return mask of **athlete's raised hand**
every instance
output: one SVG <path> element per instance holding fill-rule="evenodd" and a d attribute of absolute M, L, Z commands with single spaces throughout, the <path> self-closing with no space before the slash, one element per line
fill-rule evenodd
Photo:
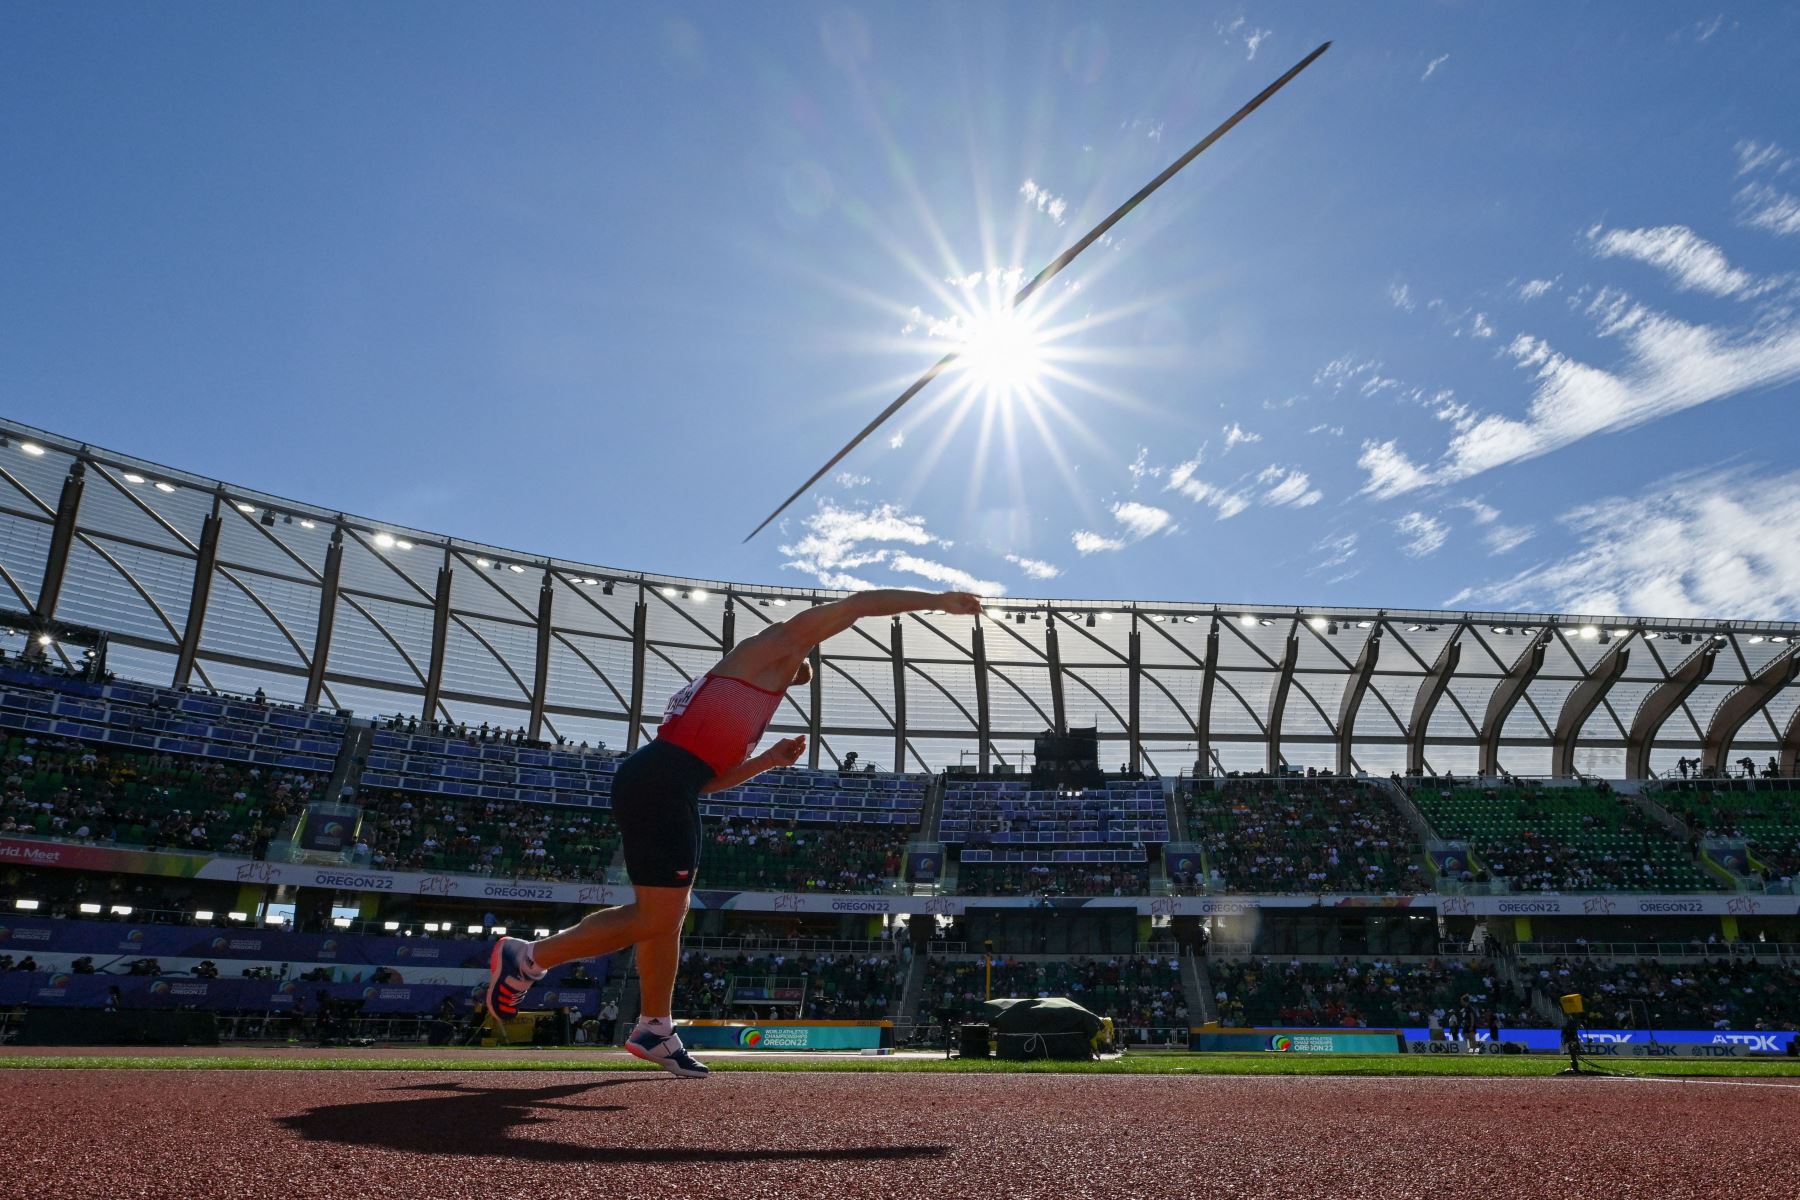
<path fill-rule="evenodd" d="M 963 615 L 978 616 L 981 610 L 981 598 L 973 593 L 952 591 L 943 593 L 938 597 L 940 611 Z"/>
<path fill-rule="evenodd" d="M 805 751 L 807 742 L 805 734 L 776 741 L 765 753 L 770 766 L 783 767 L 794 765 Z"/>

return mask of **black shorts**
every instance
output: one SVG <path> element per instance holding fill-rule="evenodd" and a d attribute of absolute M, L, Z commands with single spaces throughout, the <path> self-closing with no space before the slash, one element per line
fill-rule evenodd
<path fill-rule="evenodd" d="M 701 831 L 699 800 L 701 789 L 715 776 L 711 767 L 693 753 L 670 743 L 654 740 L 625 759 L 616 770 L 612 791 L 612 814 L 620 830 L 627 876 L 634 885 L 649 887 L 691 887 L 699 864 Z"/>

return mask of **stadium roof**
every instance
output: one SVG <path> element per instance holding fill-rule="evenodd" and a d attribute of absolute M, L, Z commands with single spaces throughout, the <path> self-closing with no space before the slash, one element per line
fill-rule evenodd
<path fill-rule="evenodd" d="M 864 624 L 825 645 L 812 688 L 788 695 L 773 729 L 810 733 L 815 766 L 847 756 L 910 770 L 1028 760 L 1034 735 L 1053 725 L 1098 725 L 1104 758 L 1165 776 L 1193 770 L 1265 770 L 1279 763 L 1320 768 L 1636 776 L 1668 770 L 1678 757 L 1782 756 L 1789 775 L 1800 760 L 1800 623 L 1276 605 L 1008 598 L 991 603 L 981 620 L 928 613 Z M 0 604 L 109 632 L 111 667 L 118 675 L 346 707 L 364 715 L 409 713 L 627 747 L 652 734 L 665 700 L 737 638 L 785 615 L 782 609 L 843 593 L 682 577 L 581 563 L 390 524 L 206 478 L 8 422 L 0 459 Z"/>

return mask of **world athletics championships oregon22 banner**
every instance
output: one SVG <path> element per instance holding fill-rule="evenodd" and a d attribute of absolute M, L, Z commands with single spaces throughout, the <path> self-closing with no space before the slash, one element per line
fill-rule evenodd
<path fill-rule="evenodd" d="M 1365 1030 L 1228 1028 L 1215 1030 L 1191 1029 L 1190 1048 L 1197 1051 L 1216 1052 L 1332 1053 L 1337 1054 L 1394 1054 L 1403 1051 L 1398 1031 Z"/>
<path fill-rule="evenodd" d="M 863 1050 L 892 1044 L 892 1024 L 886 1021 L 867 1023 L 839 1022 L 778 1022 L 762 1024 L 742 1024 L 731 1022 L 698 1021 L 678 1023 L 683 1043 L 693 1049 L 727 1049 L 775 1051 Z"/>
<path fill-rule="evenodd" d="M 1582 1040 L 1591 1045 L 1633 1046 L 1693 1044 L 1743 1047 L 1752 1054 L 1783 1054 L 1798 1035 L 1792 1031 L 1774 1032 L 1734 1030 L 1604 1030 L 1584 1028 L 1581 1032 Z M 1561 1030 L 1548 1028 L 1505 1028 L 1501 1029 L 1501 1041 L 1517 1043 L 1534 1052 L 1561 1052 Z M 1431 1042 L 1427 1028 L 1411 1027 L 1402 1030 L 1411 1051 L 1419 1053 L 1453 1053 L 1455 1045 L 1446 1040 Z M 1483 1029 L 1476 1038 L 1479 1045 L 1490 1041 Z"/>

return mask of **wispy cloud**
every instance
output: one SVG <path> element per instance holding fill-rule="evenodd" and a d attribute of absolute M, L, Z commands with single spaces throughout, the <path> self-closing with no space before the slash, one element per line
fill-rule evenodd
<path fill-rule="evenodd" d="M 1300 470 L 1271 465 L 1258 474 L 1257 482 L 1266 488 L 1260 497 L 1261 502 L 1268 505 L 1282 507 L 1310 507 L 1322 499 L 1322 491 L 1311 487 L 1308 474 Z"/>
<path fill-rule="evenodd" d="M 1065 199 L 1040 186 L 1032 179 L 1027 178 L 1020 186 L 1019 193 L 1029 205 L 1051 218 L 1056 225 L 1063 225 L 1068 204 Z"/>
<path fill-rule="evenodd" d="M 1739 220 L 1742 224 L 1782 236 L 1800 233 L 1800 198 L 1766 184 L 1759 183 L 1748 185 L 1739 191 L 1736 198 L 1740 208 Z"/>
<path fill-rule="evenodd" d="M 1527 526 L 1498 525 L 1488 531 L 1483 540 L 1492 555 L 1496 556 L 1508 553 L 1532 538 L 1535 534 L 1535 528 Z"/>
<path fill-rule="evenodd" d="M 1345 428 L 1340 425 L 1332 425 L 1328 423 L 1319 423 L 1309 428 L 1306 432 L 1310 434 L 1326 434 L 1330 436 L 1339 437 L 1344 436 Z"/>
<path fill-rule="evenodd" d="M 1193 501 L 1213 508 L 1217 520 L 1226 520 L 1244 511 L 1251 503 L 1250 498 L 1242 493 L 1234 491 L 1194 478 L 1195 473 L 1202 461 L 1203 450 L 1191 459 L 1185 461 L 1170 470 L 1166 489 L 1175 491 Z"/>
<path fill-rule="evenodd" d="M 1070 536 L 1075 550 L 1084 555 L 1100 552 L 1115 551 L 1159 533 L 1171 532 L 1175 529 L 1172 514 L 1162 508 L 1133 501 L 1114 503 L 1110 513 L 1121 528 L 1117 536 L 1109 536 L 1087 530 L 1076 530 Z"/>
<path fill-rule="evenodd" d="M 1762 143 L 1752 140 L 1741 140 L 1733 147 L 1739 159 L 1738 176 L 1766 172 L 1779 175 L 1785 173 L 1794 166 L 1797 160 L 1776 143 Z"/>
<path fill-rule="evenodd" d="M 1427 81 L 1451 56 L 1447 53 L 1430 61 L 1420 78 L 1421 82 Z"/>
<path fill-rule="evenodd" d="M 1454 601 L 1471 600 L 1497 608 L 1658 616 L 1725 616 L 1749 619 L 1792 619 L 1800 615 L 1800 539 L 1775 533 L 1800 528 L 1800 472 L 1760 477 L 1747 467 L 1684 474 L 1656 482 L 1637 495 L 1609 497 L 1574 509 L 1560 519 L 1580 545 L 1562 558 L 1532 566 L 1509 579 L 1469 589 Z"/>
<path fill-rule="evenodd" d="M 1062 569 L 1046 561 L 1010 554 L 1005 555 L 1006 560 L 1016 566 L 1028 577 L 1035 580 L 1046 580 L 1056 578 L 1062 574 Z"/>
<path fill-rule="evenodd" d="M 1384 442 L 1364 440 L 1357 464 L 1369 478 L 1360 492 L 1378 500 L 1391 498 L 1428 485 L 1433 481 L 1430 471 L 1416 463 L 1391 439 Z"/>
<path fill-rule="evenodd" d="M 1396 307 L 1408 312 L 1413 312 L 1416 308 L 1416 301 L 1411 293 L 1409 285 L 1403 282 L 1389 283 L 1388 294 L 1391 303 Z"/>
<path fill-rule="evenodd" d="M 888 440 L 888 444 L 891 449 L 897 450 L 903 447 L 905 443 L 905 437 L 904 432 L 895 432 Z"/>
<path fill-rule="evenodd" d="M 1594 252 L 1601 257 L 1627 257 L 1663 270 L 1673 277 L 1678 290 L 1695 290 L 1721 297 L 1754 297 L 1774 286 L 1777 281 L 1763 280 L 1730 264 L 1722 251 L 1684 226 L 1604 231 L 1597 225 L 1587 230 Z"/>
<path fill-rule="evenodd" d="M 1531 279 L 1520 285 L 1518 289 L 1518 295 L 1521 300 L 1527 302 L 1537 299 L 1549 292 L 1555 285 L 1555 279 Z"/>
<path fill-rule="evenodd" d="M 1438 551 L 1448 538 L 1448 527 L 1438 519 L 1414 510 L 1406 514 L 1394 522 L 1395 529 L 1405 540 L 1401 547 L 1404 553 L 1412 557 L 1426 557 Z"/>
<path fill-rule="evenodd" d="M 1127 469 L 1133 480 L 1134 488 L 1147 478 L 1158 478 L 1164 474 L 1164 468 L 1152 465 L 1148 461 L 1148 447 L 1140 447 L 1132 463 L 1128 465 Z"/>
<path fill-rule="evenodd" d="M 1365 441 L 1358 464 L 1369 476 L 1361 492 L 1381 500 L 1437 483 L 1454 483 L 1500 466 L 1536 457 L 1598 434 L 1623 430 L 1711 401 L 1800 378 L 1800 320 L 1790 314 L 1741 332 L 1690 323 L 1635 303 L 1623 293 L 1603 289 L 1586 308 L 1603 338 L 1619 338 L 1624 349 L 1622 365 L 1610 370 L 1579 361 L 1534 335 L 1520 334 L 1507 345 L 1507 354 L 1534 379 L 1533 393 L 1523 417 L 1462 412 L 1457 420 L 1458 430 L 1438 463 L 1421 465 L 1393 441 Z"/>
<path fill-rule="evenodd" d="M 1724 14 L 1720 13 L 1709 20 L 1696 21 L 1694 28 L 1694 35 L 1697 42 L 1703 43 L 1709 41 L 1719 30 L 1722 26 L 1724 21 Z"/>
<path fill-rule="evenodd" d="M 868 485 L 873 481 L 870 476 L 858 474 L 848 471 L 842 471 L 833 476 L 834 481 L 841 487 L 851 489 Z"/>
<path fill-rule="evenodd" d="M 1341 535 L 1329 536 L 1314 545 L 1313 550 L 1321 556 L 1312 569 L 1316 571 L 1336 568 L 1349 562 L 1357 554 L 1359 535 L 1353 531 Z"/>
<path fill-rule="evenodd" d="M 1470 336 L 1477 339 L 1489 339 L 1495 336 L 1495 330 L 1489 322 L 1485 313 L 1478 312 L 1473 315 L 1469 328 Z"/>
<path fill-rule="evenodd" d="M 987 595 L 1004 595 L 1005 587 L 995 581 L 982 580 L 960 569 L 898 547 L 949 549 L 951 543 L 928 532 L 922 518 L 892 504 L 852 508 L 825 501 L 805 519 L 803 536 L 779 548 L 788 558 L 783 567 L 809 574 L 826 587 L 839 590 L 865 590 L 879 585 L 866 578 L 868 568 L 878 566 Z"/>
<path fill-rule="evenodd" d="M 1244 430 L 1238 423 L 1234 422 L 1222 428 L 1222 433 L 1225 440 L 1225 452 L 1229 453 L 1235 446 L 1260 442 L 1263 437 L 1259 434 Z"/>
<path fill-rule="evenodd" d="M 1272 29 L 1251 29 L 1244 37 L 1244 43 L 1247 48 L 1247 61 L 1255 59 L 1258 47 L 1273 33 Z"/>
<path fill-rule="evenodd" d="M 1478 524 L 1492 524 L 1500 515 L 1500 511 L 1496 508 L 1485 503 L 1478 498 L 1467 498 L 1458 500 L 1452 502 L 1451 507 L 1465 509 L 1469 511 L 1474 522 Z"/>

